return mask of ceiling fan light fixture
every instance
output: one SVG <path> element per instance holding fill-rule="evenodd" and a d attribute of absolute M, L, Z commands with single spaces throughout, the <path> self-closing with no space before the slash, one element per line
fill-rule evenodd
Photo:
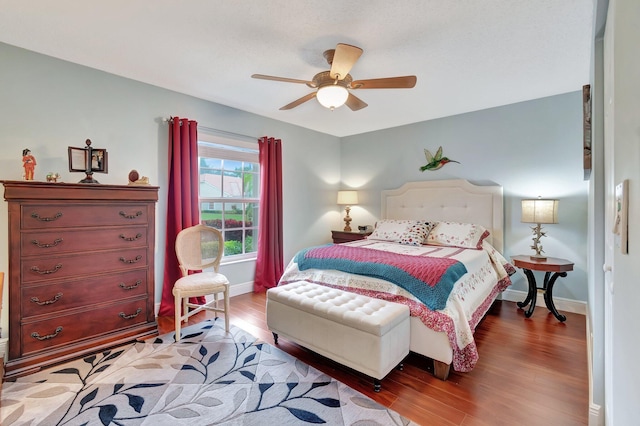
<path fill-rule="evenodd" d="M 293 83 L 304 84 L 315 91 L 311 92 L 280 108 L 280 110 L 290 110 L 316 97 L 318 101 L 323 107 L 332 110 L 346 104 L 350 110 L 357 111 L 369 105 L 350 92 L 357 89 L 392 89 L 413 88 L 416 84 L 416 76 L 389 77 L 354 81 L 349 73 L 352 68 L 363 52 L 361 48 L 343 43 L 338 43 L 335 49 L 331 49 L 324 52 L 324 56 L 330 66 L 330 70 L 322 71 L 314 75 L 313 79 L 310 81 L 259 74 L 253 74 L 252 78 Z"/>
<path fill-rule="evenodd" d="M 339 85 L 334 84 L 330 84 L 319 88 L 317 91 L 316 96 L 319 103 L 323 106 L 331 110 L 333 110 L 345 104 L 348 98 L 349 93 L 346 87 Z"/>

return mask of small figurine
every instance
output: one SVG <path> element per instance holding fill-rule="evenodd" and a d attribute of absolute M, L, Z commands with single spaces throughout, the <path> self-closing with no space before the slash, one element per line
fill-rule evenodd
<path fill-rule="evenodd" d="M 24 172 L 24 179 L 29 181 L 34 179 L 34 175 L 35 167 L 37 163 L 35 157 L 31 155 L 31 151 L 27 148 L 22 151 L 22 157 Z"/>
<path fill-rule="evenodd" d="M 139 178 L 139 174 L 136 169 L 132 170 L 131 170 L 128 176 L 129 183 L 132 183 L 138 180 Z"/>
<path fill-rule="evenodd" d="M 148 177 L 144 176 L 140 176 L 137 170 L 131 170 L 128 176 L 128 185 L 149 185 L 149 181 Z"/>
<path fill-rule="evenodd" d="M 48 182 L 52 182 L 56 183 L 61 176 L 60 177 L 59 173 L 53 173 L 51 172 L 46 175 L 46 181 Z"/>

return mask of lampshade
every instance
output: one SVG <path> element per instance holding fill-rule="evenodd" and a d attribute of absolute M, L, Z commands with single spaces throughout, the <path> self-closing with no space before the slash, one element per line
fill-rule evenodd
<path fill-rule="evenodd" d="M 358 204 L 358 196 L 357 191 L 349 190 L 345 191 L 338 191 L 337 204 L 342 205 L 354 205 Z"/>
<path fill-rule="evenodd" d="M 329 84 L 318 89 L 316 95 L 317 99 L 321 105 L 332 110 L 341 106 L 345 103 L 349 95 L 348 90 L 344 87 L 340 85 Z"/>
<path fill-rule="evenodd" d="M 522 202 L 521 222 L 525 223 L 548 224 L 553 224 L 558 223 L 558 200 L 550 199 L 524 199 Z"/>

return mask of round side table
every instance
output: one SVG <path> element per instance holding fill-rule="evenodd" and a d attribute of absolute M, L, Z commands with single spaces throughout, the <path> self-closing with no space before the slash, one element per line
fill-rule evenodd
<path fill-rule="evenodd" d="M 536 259 L 526 255 L 519 255 L 511 257 L 513 265 L 522 269 L 526 276 L 528 281 L 528 293 L 524 301 L 516 303 L 522 310 L 529 304 L 529 308 L 525 311 L 525 315 L 528 319 L 532 315 L 536 305 L 537 290 L 544 290 L 544 300 L 547 307 L 559 321 L 563 322 L 566 320 L 566 316 L 560 314 L 555 307 L 552 294 L 554 285 L 558 277 L 566 277 L 568 271 L 572 271 L 574 263 L 564 259 L 549 257 L 544 260 Z M 541 271 L 545 272 L 543 287 L 538 287 L 534 275 L 532 271 Z"/>

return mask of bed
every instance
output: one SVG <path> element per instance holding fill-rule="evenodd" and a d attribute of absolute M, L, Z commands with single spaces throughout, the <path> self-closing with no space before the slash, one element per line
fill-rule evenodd
<path fill-rule="evenodd" d="M 503 258 L 503 210 L 502 187 L 494 184 L 476 185 L 464 180 L 442 180 L 437 181 L 409 182 L 396 189 L 382 191 L 381 216 L 372 235 L 366 239 L 347 243 L 309 248 L 298 253 L 286 268 L 279 285 L 302 281 L 325 285 L 341 291 L 353 292 L 408 305 L 410 309 L 410 350 L 434 360 L 434 375 L 444 380 L 448 377 L 451 367 L 460 372 L 471 371 L 479 358 L 472 333 L 495 299 L 511 282 L 509 277 L 516 269 Z M 440 290 L 427 294 L 411 293 L 413 287 L 404 284 L 397 285 L 377 267 L 372 277 L 365 276 L 358 268 L 361 264 L 370 269 L 372 254 L 384 258 L 394 259 L 401 256 L 410 256 L 413 263 L 421 262 L 423 258 L 437 259 L 435 263 L 447 263 L 437 279 L 443 282 L 446 274 L 454 281 L 443 297 Z M 402 245 L 394 232 L 387 232 L 408 223 L 413 226 L 410 236 L 420 242 L 407 242 L 406 233 Z M 329 251 L 347 253 L 352 262 L 341 259 L 327 259 Z M 413 271 L 432 269 L 413 265 Z M 394 274 L 407 274 L 395 268 Z M 416 226 L 423 234 L 414 234 Z M 422 241 L 425 229 L 429 236 Z M 362 263 L 357 256 L 363 256 Z"/>

